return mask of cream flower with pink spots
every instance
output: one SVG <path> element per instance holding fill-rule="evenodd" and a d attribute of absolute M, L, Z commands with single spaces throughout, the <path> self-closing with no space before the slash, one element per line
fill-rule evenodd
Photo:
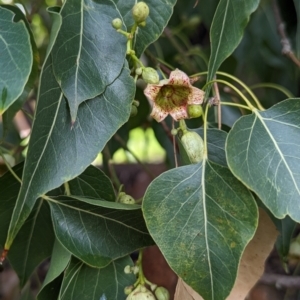
<path fill-rule="evenodd" d="M 171 72 L 169 79 L 162 80 L 157 84 L 148 84 L 144 92 L 144 93 L 149 100 L 153 106 L 152 110 L 151 115 L 157 122 L 160 122 L 166 118 L 169 113 L 173 118 L 176 121 L 189 118 L 187 111 L 187 106 L 193 104 L 202 104 L 205 92 L 191 85 L 190 78 L 183 72 L 177 69 Z"/>

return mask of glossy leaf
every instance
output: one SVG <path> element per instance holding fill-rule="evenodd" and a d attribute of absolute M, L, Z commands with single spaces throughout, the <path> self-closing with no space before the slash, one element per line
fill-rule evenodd
<path fill-rule="evenodd" d="M 9 248 L 16 234 L 28 216 L 37 198 L 42 195 L 79 175 L 95 158 L 98 152 L 102 150 L 106 143 L 122 124 L 126 122 L 130 113 L 130 106 L 134 93 L 134 84 L 127 68 L 123 69 L 122 73 L 114 83 L 107 88 L 104 94 L 83 104 L 78 114 L 77 121 L 72 129 L 71 121 L 66 101 L 56 81 L 52 71 L 51 57 L 49 57 L 43 70 L 43 74 L 41 79 L 39 99 L 31 136 L 23 174 L 24 180 L 13 215 L 6 247 Z"/>
<path fill-rule="evenodd" d="M 61 289 L 59 299 L 64 300 L 75 299 L 82 299 L 97 300 L 102 299 L 121 300 L 125 300 L 124 288 L 129 285 L 133 284 L 135 280 L 135 276 L 132 274 L 125 274 L 124 269 L 126 265 L 132 265 L 132 261 L 129 257 L 125 257 L 118 260 L 116 260 L 104 268 L 100 269 L 96 268 L 92 268 L 86 265 L 82 262 L 74 258 L 72 260 L 65 273 L 65 275 Z"/>
<path fill-rule="evenodd" d="M 59 294 L 59 289 L 53 289 L 52 287 L 54 283 L 56 286 L 55 280 L 58 279 L 63 272 L 65 270 L 71 259 L 71 253 L 68 251 L 56 240 L 53 249 L 51 257 L 51 261 L 50 266 L 45 279 L 42 286 L 37 298 L 38 300 L 47 299 L 56 299 Z"/>
<path fill-rule="evenodd" d="M 11 11 L 15 14 L 14 22 L 18 22 L 22 20 L 26 26 L 28 32 L 30 36 L 30 42 L 33 55 L 33 59 L 31 71 L 27 82 L 22 93 L 14 103 L 7 109 L 3 115 L 3 121 L 4 131 L 7 130 L 10 125 L 12 120 L 15 115 L 22 107 L 24 103 L 27 99 L 30 92 L 34 86 L 35 81 L 38 75 L 39 59 L 39 55 L 31 29 L 27 20 L 24 14 L 20 11 L 18 7 L 10 5 L 2 5 L 1 7 Z"/>
<path fill-rule="evenodd" d="M 126 38 L 120 34 L 112 27 L 111 22 L 114 18 L 118 18 L 122 17 L 113 1 L 71 0 L 66 0 L 61 10 L 62 24 L 52 52 L 54 73 L 67 99 L 70 109 L 72 120 L 75 121 L 79 104 L 88 99 L 91 99 L 103 93 L 107 85 L 111 84 L 120 74 L 124 64 L 126 48 Z"/>
<path fill-rule="evenodd" d="M 211 55 L 209 61 L 207 81 L 211 81 L 223 61 L 233 52 L 240 42 L 243 36 L 244 29 L 248 23 L 250 15 L 256 10 L 259 4 L 259 0 L 240 1 L 232 0 L 220 0 L 219 4 L 215 13 L 210 31 L 211 51 Z"/>
<path fill-rule="evenodd" d="M 173 8 L 177 0 L 148 0 L 144 2 L 146 2 L 149 7 L 150 11 L 149 15 L 146 21 L 146 27 L 140 27 L 136 35 L 135 44 L 135 49 L 137 56 L 140 56 L 148 45 L 157 40 L 166 26 L 173 12 Z M 133 24 L 131 13 L 124 16 L 126 25 L 130 28 Z M 129 0 L 131 1 L 131 9 L 137 1 L 133 0 Z M 130 1 L 126 1 L 127 3 Z"/>
<path fill-rule="evenodd" d="M 143 204 L 143 211 L 147 226 L 151 235 L 171 267 L 180 277 L 206 300 L 213 299 L 226 299 L 235 281 L 239 261 L 245 247 L 255 232 L 258 217 L 256 204 L 251 194 L 232 174 L 227 168 L 205 160 L 203 162 L 174 169 L 164 173 L 152 182 L 145 193 Z"/>
<path fill-rule="evenodd" d="M 299 173 L 300 147 L 300 99 L 288 99 L 263 112 L 256 110 L 252 115 L 244 116 L 237 121 L 228 135 L 226 143 L 227 160 L 230 168 L 236 177 L 240 179 L 244 184 L 254 191 L 276 218 L 284 218 L 287 214 L 296 221 L 300 222 L 300 177 Z"/>
<path fill-rule="evenodd" d="M 20 285 L 24 286 L 30 276 L 36 267 L 45 259 L 51 255 L 52 248 L 54 241 L 54 236 L 48 204 L 39 199 L 36 204 L 29 217 L 16 237 L 8 255 L 10 263 L 16 272 L 20 280 Z M 12 174 L 8 172 L 0 178 L 0 188 L 1 192 L 0 211 L 1 211 L 0 218 L 0 245 L 4 246 L 6 236 L 10 220 L 20 187 L 20 183 L 14 178 Z M 21 177 L 23 166 L 23 162 L 13 168 L 15 173 L 20 177 Z"/>
<path fill-rule="evenodd" d="M 97 267 L 103 267 L 107 265 L 115 259 L 122 257 L 142 247 L 148 246 L 154 244 L 145 225 L 141 210 L 135 205 L 127 205 L 126 210 L 122 209 L 126 205 L 107 201 L 99 201 L 99 203 L 106 202 L 109 208 L 94 205 L 66 197 L 61 197 L 49 201 L 51 209 L 53 222 L 56 235 L 61 244 L 74 255 L 84 261 L 89 265 Z M 119 206 L 119 209 L 111 208 L 113 206 Z"/>
<path fill-rule="evenodd" d="M 284 219 L 278 220 L 278 218 L 275 222 L 276 227 L 280 234 L 279 235 L 276 242 L 276 248 L 284 263 L 287 263 L 288 259 L 288 255 L 291 241 L 293 237 L 298 224 L 288 216 L 287 215 Z"/>
<path fill-rule="evenodd" d="M 49 207 L 47 203 L 41 199 L 39 199 L 31 213 L 19 232 L 16 237 L 9 251 L 8 258 L 12 266 L 17 273 L 20 281 L 22 287 L 27 281 L 36 267 L 43 261 L 51 255 L 55 237 L 52 226 Z"/>
<path fill-rule="evenodd" d="M 15 14 L 10 10 L 0 7 L 0 49 L 1 47 L 0 66 L 1 71 L 0 80 L 0 114 L 6 111 L 11 104 L 21 95 L 28 79 L 32 68 L 33 58 L 30 40 L 30 36 L 25 24 L 24 21 L 15 22 L 14 18 Z"/>
<path fill-rule="evenodd" d="M 90 165 L 84 172 L 74 179 L 68 182 L 71 194 L 74 195 L 97 199 L 103 199 L 107 201 L 115 201 L 116 196 L 115 195 L 114 189 L 110 180 L 101 170 L 91 165 Z"/>

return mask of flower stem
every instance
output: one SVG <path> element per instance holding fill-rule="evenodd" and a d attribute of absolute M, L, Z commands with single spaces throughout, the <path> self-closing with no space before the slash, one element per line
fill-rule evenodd
<path fill-rule="evenodd" d="M 246 106 L 238 103 L 224 102 L 220 102 L 221 105 L 229 106 L 233 106 L 241 108 L 248 110 L 252 111 L 251 110 L 248 106 Z"/>
<path fill-rule="evenodd" d="M 244 94 L 233 85 L 227 81 L 223 80 L 216 79 L 206 83 L 204 87 L 201 89 L 205 90 L 206 87 L 215 82 L 221 83 L 229 87 L 237 93 L 245 102 L 251 111 L 255 110 L 255 108 Z"/>
<path fill-rule="evenodd" d="M 22 184 L 22 181 L 18 176 L 13 170 L 9 163 L 6 159 L 4 155 L 0 149 L 0 156 L 2 157 L 3 161 L 4 162 L 6 166 L 9 171 L 17 181 Z"/>

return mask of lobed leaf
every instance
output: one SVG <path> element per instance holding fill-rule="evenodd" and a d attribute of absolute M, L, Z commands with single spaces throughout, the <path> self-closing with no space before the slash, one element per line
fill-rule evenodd
<path fill-rule="evenodd" d="M 170 266 L 180 277 L 206 300 L 219 299 L 224 299 L 228 296 L 236 278 L 239 261 L 245 247 L 253 236 L 257 225 L 258 214 L 256 204 L 251 194 L 232 174 L 227 168 L 205 160 L 203 162 L 174 169 L 164 173 L 152 182 L 145 193 L 143 204 L 143 211 L 146 223 L 151 235 L 163 254 Z"/>

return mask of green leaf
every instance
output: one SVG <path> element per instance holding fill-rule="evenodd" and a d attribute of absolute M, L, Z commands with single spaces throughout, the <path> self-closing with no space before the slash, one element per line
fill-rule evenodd
<path fill-rule="evenodd" d="M 43 70 L 40 86 L 39 98 L 23 174 L 23 182 L 12 219 L 6 246 L 9 248 L 16 234 L 28 216 L 37 198 L 42 195 L 79 175 L 95 158 L 98 152 L 102 150 L 106 143 L 122 124 L 128 120 L 131 102 L 134 94 L 134 81 L 129 75 L 129 70 L 125 67 L 120 76 L 106 89 L 104 94 L 96 98 L 83 103 L 79 112 L 76 123 L 71 128 L 71 121 L 66 101 L 56 81 L 52 71 L 51 57 L 49 56 Z"/>
<path fill-rule="evenodd" d="M 16 180 L 16 179 L 8 170 L 4 175 L 0 177 L 0 189 L 1 193 L 0 204 L 0 246 L 4 247 L 6 237 L 11 217 L 16 201 L 20 187 L 20 182 Z M 21 179 L 24 163 L 19 163 L 21 164 L 16 165 L 13 169 L 16 175 Z"/>
<path fill-rule="evenodd" d="M 295 229 L 296 229 L 298 224 L 293 220 L 289 217 L 287 215 L 284 219 L 278 220 L 278 218 L 275 222 L 275 224 L 280 234 L 277 239 L 276 243 L 276 247 L 278 252 L 282 259 L 285 263 L 288 263 L 288 255 L 291 241 L 294 235 Z"/>
<path fill-rule="evenodd" d="M 0 63 L 0 68 L 1 72 L 0 79 L 0 114 L 4 113 L 8 108 L 22 93 L 26 83 L 27 83 L 32 67 L 33 61 L 33 57 L 30 40 L 30 36 L 23 20 L 16 22 L 14 21 L 15 13 L 0 6 L 0 46 L 1 50 Z"/>
<path fill-rule="evenodd" d="M 24 286 L 34 269 L 44 260 L 51 255 L 51 253 L 54 241 L 54 236 L 48 204 L 39 199 L 32 211 L 28 219 L 16 237 L 12 246 L 8 254 L 8 258 L 12 266 L 16 272 L 20 280 L 20 285 Z M 1 211 L 0 218 L 0 245 L 4 245 L 5 240 L 10 220 L 20 187 L 20 184 L 9 171 L 4 176 L 0 177 L 0 188 L 1 192 L 0 211 Z M 23 166 L 23 162 L 13 168 L 14 172 L 20 177 L 21 177 Z M 19 254 L 21 250 L 22 255 Z"/>
<path fill-rule="evenodd" d="M 243 36 L 244 29 L 248 23 L 250 15 L 257 9 L 260 1 L 258 0 L 239 1 L 235 0 L 221 0 L 216 10 L 210 31 L 211 51 L 211 55 L 209 61 L 207 80 L 207 82 L 211 81 L 223 61 L 233 52 L 240 42 Z"/>
<path fill-rule="evenodd" d="M 147 46 L 159 38 L 163 30 L 166 26 L 173 12 L 173 8 L 177 0 L 147 0 L 146 2 L 149 7 L 150 11 L 148 18 L 146 20 L 146 26 L 139 28 L 134 42 L 135 46 L 136 55 L 139 57 L 144 51 Z M 124 16 L 126 25 L 130 28 L 133 24 L 131 12 Z M 137 1 L 133 0 L 130 0 L 132 4 L 131 9 Z M 129 2 L 128 0 L 125 2 Z"/>
<path fill-rule="evenodd" d="M 48 201 L 51 208 L 52 218 L 57 239 L 69 251 L 77 257 L 89 265 L 97 267 L 104 267 L 114 260 L 131 253 L 136 250 L 142 247 L 148 246 L 154 244 L 145 225 L 141 210 L 134 205 L 127 205 L 126 210 L 122 209 L 124 205 L 107 201 L 107 206 L 103 207 L 89 204 L 82 201 L 78 201 L 65 196 L 59 197 Z M 114 208 L 119 205 L 118 209 Z M 98 201 L 100 206 L 101 201 Z"/>
<path fill-rule="evenodd" d="M 125 257 L 118 260 L 114 261 L 106 267 L 101 269 L 89 267 L 80 261 L 74 258 L 72 260 L 66 271 L 60 293 L 59 299 L 64 300 L 77 299 L 100 300 L 98 299 L 120 300 L 125 300 L 124 287 L 133 284 L 135 280 L 135 276 L 132 274 L 125 274 L 124 269 L 126 265 L 132 265 L 132 261 L 129 257 Z"/>
<path fill-rule="evenodd" d="M 300 221 L 300 177 L 299 173 L 300 145 L 300 99 L 288 99 L 278 104 L 263 112 L 257 110 L 251 115 L 245 116 L 239 119 L 234 125 L 227 138 L 226 145 L 227 158 L 228 164 L 234 175 L 242 181 L 247 186 L 254 191 L 276 218 L 284 218 L 287 214 L 295 221 Z"/>
<path fill-rule="evenodd" d="M 208 130 L 207 128 L 207 140 L 208 156 L 209 160 L 215 163 L 219 164 L 223 166 L 227 166 L 226 156 L 225 151 L 225 143 L 227 135 L 228 134 L 224 131 L 217 129 L 213 128 L 209 128 Z M 180 153 L 182 162 L 186 165 L 191 163 L 179 139 L 178 142 L 180 150 Z M 199 128 L 195 130 L 192 131 L 196 131 L 203 139 L 204 137 L 204 133 L 203 128 Z"/>
<path fill-rule="evenodd" d="M 150 233 L 172 269 L 188 284 L 206 300 L 221 300 L 227 297 L 235 281 L 240 257 L 245 247 L 255 232 L 258 216 L 256 204 L 251 194 L 232 174 L 229 169 L 209 161 L 205 160 L 201 163 L 180 167 L 163 173 L 151 183 L 146 192 L 143 203 L 143 213 Z"/>
<path fill-rule="evenodd" d="M 68 182 L 71 194 L 78 196 L 84 196 L 90 198 L 99 199 L 103 199 L 107 201 L 115 201 L 116 196 L 115 195 L 114 189 L 110 180 L 101 170 L 91 165 L 84 171 L 84 172 L 74 179 Z"/>
<path fill-rule="evenodd" d="M 51 257 L 51 263 L 45 279 L 42 286 L 40 291 L 37 297 L 38 300 L 47 299 L 56 299 L 59 294 L 59 289 L 52 289 L 52 284 L 55 284 L 54 281 L 59 278 L 69 263 L 71 259 L 71 253 L 68 251 L 56 240 L 53 249 Z"/>
<path fill-rule="evenodd" d="M 113 1 L 71 0 L 66 0 L 61 10 L 62 24 L 52 52 L 54 73 L 68 101 L 72 120 L 75 121 L 79 104 L 88 99 L 91 99 L 103 93 L 107 85 L 111 84 L 120 74 L 124 64 L 126 49 L 126 38 L 115 30 L 111 24 L 112 19 L 122 17 Z"/>
<path fill-rule="evenodd" d="M 19 277 L 21 286 L 25 284 L 34 270 L 40 263 L 51 255 L 52 250 L 55 238 L 51 221 L 49 206 L 43 199 L 39 199 L 31 213 L 19 232 L 16 237 L 9 251 L 8 256 L 9 261 Z M 20 256 L 20 249 L 21 249 L 22 254 Z"/>
<path fill-rule="evenodd" d="M 27 99 L 30 92 L 34 86 L 34 84 L 38 75 L 39 55 L 37 47 L 35 43 L 34 37 L 28 22 L 24 14 L 20 11 L 18 7 L 10 5 L 2 5 L 1 7 L 11 11 L 15 14 L 14 22 L 18 22 L 22 20 L 26 26 L 28 32 L 30 36 L 30 40 L 33 56 L 33 61 L 31 70 L 30 75 L 22 93 L 14 103 L 7 109 L 3 115 L 3 122 L 4 132 L 8 129 L 14 116 L 22 107 L 24 103 Z"/>

